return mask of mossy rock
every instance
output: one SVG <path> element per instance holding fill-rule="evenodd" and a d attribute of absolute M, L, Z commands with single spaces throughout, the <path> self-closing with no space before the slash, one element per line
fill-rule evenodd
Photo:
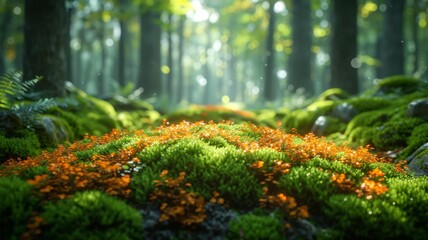
<path fill-rule="evenodd" d="M 414 128 L 424 123 L 423 119 L 415 118 L 408 118 L 404 117 L 396 120 L 392 120 L 387 122 L 381 126 L 377 128 L 374 132 L 373 143 L 376 148 L 380 150 L 384 150 L 402 148 L 406 147 L 407 143 L 407 140 L 411 135 Z"/>
<path fill-rule="evenodd" d="M 14 136 L 9 136 L 7 137 L 0 133 L 0 163 L 10 158 L 25 158 L 29 156 L 34 156 L 40 153 L 40 143 L 36 134 L 32 131 L 26 130 L 14 132 Z"/>
<path fill-rule="evenodd" d="M 428 142 L 428 123 L 425 123 L 415 127 L 412 131 L 410 135 L 407 139 L 407 147 L 399 154 L 401 158 L 405 158 L 409 156 L 424 144 Z"/>
<path fill-rule="evenodd" d="M 318 101 L 338 101 L 346 99 L 350 97 L 350 94 L 343 90 L 339 88 L 330 88 L 332 89 L 328 89 L 319 95 L 317 102 Z"/>
<path fill-rule="evenodd" d="M 332 110 L 336 103 L 333 101 L 330 100 L 326 101 L 318 101 L 311 104 L 305 109 L 298 109 L 293 111 L 284 118 L 283 128 L 288 130 L 295 129 L 299 133 L 304 134 L 310 132 L 317 118 L 324 115 L 328 115 L 331 110 Z"/>
<path fill-rule="evenodd" d="M 351 105 L 356 109 L 358 113 L 367 112 L 365 111 L 381 110 L 389 107 L 393 104 L 391 100 L 379 97 L 356 97 L 343 101 Z"/>
<path fill-rule="evenodd" d="M 417 91 L 424 90 L 426 91 L 428 88 L 428 84 L 420 80 L 415 78 L 402 75 L 396 75 L 398 76 L 393 76 L 385 78 L 379 81 L 375 86 L 375 87 L 365 92 L 364 95 L 379 96 L 402 96 L 408 94 L 413 93 Z"/>
<path fill-rule="evenodd" d="M 57 116 L 44 114 L 45 115 L 40 115 L 37 121 L 36 130 L 37 135 L 42 148 L 55 147 L 59 144 L 61 144 L 67 141 L 71 141 L 75 139 L 74 130 L 70 126 L 66 120 L 62 118 Z"/>

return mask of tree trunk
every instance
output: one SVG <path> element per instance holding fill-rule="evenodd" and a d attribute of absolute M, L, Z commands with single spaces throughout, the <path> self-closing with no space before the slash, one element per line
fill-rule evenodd
<path fill-rule="evenodd" d="M 6 71 L 5 57 L 6 55 L 4 51 L 6 46 L 7 45 L 5 45 L 9 30 L 9 28 L 12 18 L 12 5 L 10 1 L 6 1 L 5 4 L 4 9 L 5 7 L 5 11 L 2 15 L 1 13 L 0 28 L 0 75 L 4 74 Z"/>
<path fill-rule="evenodd" d="M 340 88 L 351 94 L 357 94 L 359 91 L 359 87 L 357 71 L 357 66 L 351 64 L 356 64 L 357 60 L 357 6 L 358 8 L 357 0 L 350 0 L 346 1 L 340 0 L 333 0 L 332 31 L 331 62 L 331 83 L 330 87 L 335 87 Z"/>
<path fill-rule="evenodd" d="M 419 70 L 419 53 L 420 49 L 419 44 L 419 20 L 418 16 L 420 12 L 419 3 L 419 1 L 413 1 L 412 11 L 411 20 L 411 24 L 412 28 L 411 29 L 412 35 L 412 39 L 414 43 L 414 53 L 413 51 L 414 60 L 412 72 L 413 74 L 417 74 Z"/>
<path fill-rule="evenodd" d="M 172 13 L 168 13 L 168 21 L 170 29 L 169 29 L 167 37 L 168 47 L 167 60 L 167 64 L 169 68 L 169 72 L 167 75 L 167 91 L 169 102 L 171 105 L 173 102 L 173 52 L 172 33 L 173 17 Z"/>
<path fill-rule="evenodd" d="M 65 39 L 66 19 L 66 15 L 65 0 L 25 0 L 25 25 L 24 36 L 25 40 L 24 61 L 24 79 L 32 79 L 37 76 L 43 76 L 43 79 L 36 86 L 36 90 L 40 92 L 43 97 L 59 97 L 65 95 L 65 83 L 66 73 L 65 54 L 66 43 Z"/>
<path fill-rule="evenodd" d="M 404 74 L 404 46 L 403 19 L 404 1 L 386 0 L 387 9 L 384 14 L 383 29 L 383 34 L 381 48 L 381 58 L 382 66 L 381 77 L 387 77 L 393 75 L 397 75 Z"/>
<path fill-rule="evenodd" d="M 310 0 L 293 0 L 292 4 L 292 40 L 293 42 L 292 51 L 289 64 L 289 84 L 293 86 L 293 89 L 304 88 L 307 96 L 312 96 L 314 92 L 314 87 L 311 78 L 311 65 L 312 55 L 311 57 L 312 35 L 311 10 L 311 4 Z"/>
<path fill-rule="evenodd" d="M 126 52 L 127 41 L 128 31 L 127 22 L 125 16 L 125 12 L 129 3 L 128 0 L 120 0 L 120 7 L 121 15 L 119 19 L 119 24 L 121 32 L 119 40 L 118 53 L 118 82 L 120 87 L 124 87 L 126 84 L 126 56 L 127 50 Z"/>
<path fill-rule="evenodd" d="M 267 40 L 266 51 L 265 70 L 264 89 L 263 94 L 264 92 L 264 100 L 271 101 L 275 100 L 275 82 L 274 84 L 275 78 L 274 70 L 275 58 L 274 44 L 275 22 L 275 18 L 274 5 L 271 0 L 269 10 L 269 20 Z"/>
<path fill-rule="evenodd" d="M 139 74 L 138 87 L 142 87 L 144 91 L 142 95 L 145 98 L 160 96 L 161 92 L 161 73 L 160 69 L 161 65 L 161 56 L 160 52 L 161 48 L 160 44 L 161 36 L 161 27 L 159 24 L 161 14 L 158 12 L 148 12 L 141 15 L 140 20 L 141 31 L 140 54 L 140 70 Z"/>
<path fill-rule="evenodd" d="M 185 86 L 184 81 L 184 68 L 183 64 L 184 48 L 184 37 L 185 17 L 181 16 L 179 20 L 177 32 L 178 32 L 178 51 L 177 72 L 177 81 L 178 79 L 177 86 L 177 101 L 180 102 L 183 100 Z"/>

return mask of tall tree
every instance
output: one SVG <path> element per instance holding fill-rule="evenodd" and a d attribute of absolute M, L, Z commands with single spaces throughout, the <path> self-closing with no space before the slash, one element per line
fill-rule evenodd
<path fill-rule="evenodd" d="M 332 13 L 332 30 L 331 61 L 331 82 L 330 87 L 338 87 L 352 94 L 357 94 L 359 91 L 359 85 L 358 81 L 357 68 L 352 66 L 357 60 L 357 16 L 358 0 L 349 0 L 345 1 L 341 0 L 333 0 L 332 5 L 333 10 Z"/>
<path fill-rule="evenodd" d="M 5 57 L 6 40 L 8 35 L 9 29 L 10 24 L 11 26 L 12 14 L 12 3 L 9 1 L 5 1 L 0 7 L 0 32 L 3 34 L 0 34 L 0 74 L 2 74 L 6 71 L 5 62 Z"/>
<path fill-rule="evenodd" d="M 185 85 L 184 80 L 184 67 L 183 63 L 184 53 L 184 37 L 185 19 L 187 19 L 183 16 L 180 16 L 177 29 L 178 39 L 178 43 L 177 70 L 177 101 L 180 102 L 183 100 L 184 94 Z"/>
<path fill-rule="evenodd" d="M 266 46 L 265 74 L 264 81 L 264 89 L 263 94 L 265 100 L 271 101 L 275 100 L 275 80 L 274 67 L 275 61 L 274 40 L 275 26 L 276 18 L 274 8 L 274 1 L 269 1 L 269 10 L 268 15 L 269 19 L 268 28 L 268 32 Z"/>
<path fill-rule="evenodd" d="M 172 13 L 168 13 L 168 22 L 169 28 L 167 34 L 168 49 L 167 52 L 167 64 L 169 68 L 169 72 L 167 76 L 167 92 L 170 103 L 174 102 L 173 101 L 173 74 L 174 70 L 173 65 L 173 41 L 172 37 L 173 33 L 173 15 Z"/>
<path fill-rule="evenodd" d="M 65 39 L 66 21 L 66 13 L 65 0 L 25 0 L 25 25 L 24 36 L 25 40 L 24 47 L 24 79 L 31 79 L 37 76 L 43 76 L 43 80 L 36 85 L 36 90 L 40 91 L 44 97 L 56 97 L 65 95 L 65 85 L 66 71 L 65 54 L 66 43 Z"/>
<path fill-rule="evenodd" d="M 126 76 L 125 71 L 126 67 L 127 47 L 126 49 L 127 43 L 128 32 L 127 21 L 127 17 L 126 12 L 128 9 L 129 4 L 129 0 L 120 0 L 119 3 L 120 7 L 119 24 L 121 32 L 120 35 L 118 46 L 118 82 L 120 87 L 124 87 L 126 84 Z"/>
<path fill-rule="evenodd" d="M 144 91 L 142 95 L 146 98 L 157 96 L 161 94 L 161 55 L 161 47 L 160 43 L 161 39 L 161 26 L 160 24 L 161 12 L 157 10 L 149 10 L 141 14 L 140 19 L 141 32 L 140 49 L 140 69 L 138 83 L 138 87 L 142 87 Z"/>
<path fill-rule="evenodd" d="M 405 1 L 400 1 L 386 0 L 386 4 L 387 8 L 384 14 L 383 28 L 381 41 L 380 48 L 380 54 L 382 65 L 380 73 L 380 77 L 385 77 L 393 75 L 404 74 L 404 48 L 403 17 L 404 5 Z"/>
<path fill-rule="evenodd" d="M 289 84 L 293 86 L 296 89 L 301 88 L 305 89 L 307 95 L 310 96 L 314 93 L 314 87 L 311 78 L 311 63 L 312 55 L 311 57 L 312 36 L 311 11 L 311 0 L 293 0 L 292 3 L 292 51 L 289 62 Z"/>

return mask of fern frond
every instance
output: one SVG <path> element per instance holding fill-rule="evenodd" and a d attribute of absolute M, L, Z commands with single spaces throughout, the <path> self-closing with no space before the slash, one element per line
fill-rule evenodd
<path fill-rule="evenodd" d="M 57 106 L 56 100 L 52 99 L 41 99 L 36 102 L 28 103 L 21 103 L 14 106 L 13 106 L 11 110 L 23 121 L 21 122 L 31 125 L 31 123 L 30 123 L 36 115 L 37 114 L 43 113 L 55 106 Z"/>
<path fill-rule="evenodd" d="M 26 94 L 40 79 L 38 76 L 36 79 L 25 81 L 22 80 L 22 74 L 19 72 L 10 72 L 0 76 L 0 109 L 9 110 L 13 107 L 15 101 L 23 99 Z"/>

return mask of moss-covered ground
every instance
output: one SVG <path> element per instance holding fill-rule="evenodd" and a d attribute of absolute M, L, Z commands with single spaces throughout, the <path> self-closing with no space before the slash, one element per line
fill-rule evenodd
<path fill-rule="evenodd" d="M 178 124 L 166 124 L 152 130 L 127 132 L 116 130 L 99 137 L 86 135 L 83 140 L 61 145 L 52 152 L 45 151 L 40 155 L 22 160 L 9 160 L 0 167 L 2 235 L 9 239 L 77 239 L 81 238 L 102 239 L 156 239 L 156 235 L 171 239 L 175 238 L 182 239 L 219 236 L 231 239 L 241 236 L 250 239 L 281 239 L 291 237 L 330 239 L 353 239 L 358 238 L 389 239 L 393 238 L 420 239 L 428 234 L 426 224 L 428 217 L 428 181 L 426 177 L 415 178 L 406 171 L 405 165 L 373 155 L 368 148 L 353 149 L 346 146 L 340 146 L 311 134 L 302 136 L 277 129 L 249 124 L 182 122 Z"/>

